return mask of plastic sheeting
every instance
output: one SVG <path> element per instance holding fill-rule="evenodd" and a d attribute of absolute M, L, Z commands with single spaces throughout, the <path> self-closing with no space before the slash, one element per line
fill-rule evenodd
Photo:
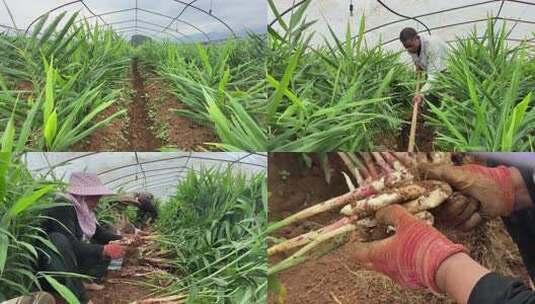
<path fill-rule="evenodd" d="M 309 30 L 317 32 L 312 42 L 315 46 L 324 43 L 324 38 L 331 39 L 327 24 L 329 24 L 339 38 L 344 39 L 348 23 L 353 34 L 356 35 L 362 16 L 365 16 L 366 26 L 366 40 L 370 45 L 380 43 L 391 49 L 401 50 L 403 46 L 398 42 L 399 32 L 405 27 L 412 27 L 425 34 L 428 28 L 432 35 L 437 35 L 446 41 L 451 41 L 457 37 L 461 37 L 472 31 L 475 26 L 480 34 L 486 27 L 487 16 L 499 17 L 496 26 L 501 27 L 504 21 L 511 32 L 510 41 L 515 43 L 524 39 L 535 44 L 535 1 L 528 1 L 496 0 L 492 1 L 470 0 L 451 0 L 447 1 L 437 0 L 390 0 L 386 1 L 368 0 L 312 0 L 306 13 L 307 21 L 318 20 Z M 284 17 L 287 21 L 294 10 L 290 9 L 303 1 L 298 0 L 273 0 L 279 12 L 289 11 Z M 270 23 L 275 19 L 271 9 L 268 14 L 268 19 Z M 353 17 L 348 6 L 353 2 Z"/>
<path fill-rule="evenodd" d="M 97 173 L 104 184 L 113 190 L 125 192 L 148 191 L 152 193 L 157 197 L 163 199 L 174 194 L 178 183 L 190 170 L 197 171 L 203 167 L 207 168 L 218 167 L 225 168 L 229 165 L 232 170 L 249 175 L 264 171 L 267 167 L 267 154 L 257 153 L 234 152 L 123 152 L 82 153 L 70 152 L 48 153 L 44 152 L 31 152 L 25 154 L 24 158 L 31 173 L 35 176 L 44 176 L 50 179 L 57 178 L 67 182 L 71 173 L 79 171 Z"/>
<path fill-rule="evenodd" d="M 50 16 L 53 17 L 65 11 L 73 13 L 79 11 L 82 19 L 86 18 L 89 22 L 111 27 L 119 34 L 127 38 L 138 33 L 156 39 L 170 39 L 184 42 L 201 41 L 217 41 L 233 35 L 241 36 L 250 31 L 261 33 L 265 32 L 265 20 L 267 5 L 265 0 L 158 0 L 116 0 L 112 1 L 98 0 L 8 0 L 1 0 L 0 5 L 0 32 L 25 32 L 38 17 L 51 11 Z"/>

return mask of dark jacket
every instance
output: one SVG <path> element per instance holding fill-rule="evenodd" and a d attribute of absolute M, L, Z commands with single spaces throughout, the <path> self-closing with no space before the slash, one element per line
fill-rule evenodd
<path fill-rule="evenodd" d="M 48 209 L 44 214 L 51 219 L 46 220 L 43 226 L 44 229 L 48 234 L 53 233 L 60 233 L 66 236 L 73 246 L 77 259 L 82 259 L 88 257 L 102 256 L 103 246 L 104 245 L 113 240 L 121 239 L 123 237 L 107 231 L 97 224 L 96 232 L 88 244 L 82 241 L 83 237 L 83 232 L 79 224 L 74 206 L 70 205 L 68 206 L 60 206 Z M 55 202 L 72 204 L 72 203 L 61 197 L 58 197 Z"/>

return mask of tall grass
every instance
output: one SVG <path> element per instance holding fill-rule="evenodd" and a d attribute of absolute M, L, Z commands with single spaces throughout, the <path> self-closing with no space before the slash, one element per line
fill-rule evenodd
<path fill-rule="evenodd" d="M 395 149 L 391 146 L 381 146 L 384 137 L 397 139 L 401 135 L 400 127 L 412 106 L 411 100 L 416 82 L 416 75 L 399 59 L 398 54 L 386 51 L 379 46 L 368 46 L 364 37 L 365 20 L 362 16 L 358 34 L 354 38 L 348 27 L 345 37 L 338 37 L 328 25 L 330 33 L 321 46 L 314 47 L 310 42 L 315 34 L 310 29 L 315 22 L 305 19 L 310 0 L 295 8 L 289 16 L 282 18 L 273 1 L 267 0 L 277 21 L 273 28 L 269 28 L 268 45 L 268 94 L 267 119 L 273 149 L 285 151 L 311 151 Z M 535 74 L 535 60 L 533 56 L 533 47 L 523 43 L 516 46 L 508 44 L 507 39 L 510 34 L 505 25 L 499 29 L 494 18 L 490 17 L 482 40 L 475 29 L 467 38 L 460 37 L 454 42 L 447 64 L 449 73 L 441 74 L 432 93 L 439 96 L 438 103 L 426 103 L 432 112 L 425 118 L 426 124 L 435 130 L 435 147 L 441 150 L 472 151 L 522 151 L 533 150 L 535 111 L 532 103 Z"/>
<path fill-rule="evenodd" d="M 123 93 L 119 86 L 120 79 L 124 77 L 129 59 L 129 45 L 110 30 L 104 30 L 97 25 L 91 26 L 87 23 L 76 25 L 77 12 L 66 19 L 66 13 L 62 13 L 49 22 L 48 16 L 42 17 L 32 30 L 31 36 L 0 36 L 0 52 L 5 56 L 0 65 L 0 129 L 5 129 L 8 118 L 14 113 L 16 128 L 27 149 L 50 150 L 65 150 L 97 129 L 121 115 L 125 115 L 125 110 L 119 111 L 99 121 L 95 117 L 116 102 Z M 61 21 L 65 21 L 63 27 L 58 26 Z"/>
<path fill-rule="evenodd" d="M 157 225 L 159 232 L 164 235 L 160 245 L 173 251 L 173 272 L 177 277 L 171 277 L 173 284 L 161 291 L 174 294 L 188 292 L 191 303 L 262 303 L 266 302 L 267 284 L 266 273 L 267 267 L 265 238 L 264 234 L 267 218 L 267 189 L 265 172 L 249 178 L 242 175 L 237 175 L 229 169 L 201 169 L 199 173 L 190 172 L 178 186 L 176 194 L 162 206 Z"/>
<path fill-rule="evenodd" d="M 186 109 L 175 109 L 174 112 L 213 129 L 219 138 L 220 142 L 211 144 L 217 149 L 233 151 L 268 151 L 269 140 L 266 129 L 263 125 L 264 109 L 266 99 L 265 90 L 265 40 L 260 36 L 251 33 L 247 38 L 232 39 L 222 42 L 204 45 L 200 44 L 179 45 L 167 42 L 155 42 L 143 44 L 138 51 L 139 57 L 153 67 L 157 73 L 169 81 L 178 100 L 189 107 Z"/>
<path fill-rule="evenodd" d="M 452 48 L 448 62 L 448 73 L 440 76 L 436 85 L 441 101 L 440 105 L 429 104 L 433 113 L 428 119 L 437 131 L 436 141 L 439 149 L 450 151 L 534 151 L 535 109 L 533 105 L 535 82 L 535 59 L 528 54 L 529 46 L 525 44 L 513 46 L 508 44 L 507 39 L 510 34 L 504 25 L 499 29 L 494 21 L 489 18 L 484 36 L 479 38 L 476 29 L 465 39 L 459 38 Z"/>
<path fill-rule="evenodd" d="M 69 303 L 79 303 L 74 294 L 57 280 L 55 276 L 75 275 L 66 273 L 65 274 L 36 272 L 39 255 L 44 255 L 44 249 L 57 250 L 40 226 L 45 217 L 42 212 L 48 208 L 56 206 L 53 202 L 52 194 L 61 188 L 61 184 L 40 179 L 34 179 L 18 155 L 13 155 L 14 139 L 14 131 L 11 124 L 2 137 L 0 153 L 0 301 L 27 294 L 33 291 L 41 289 L 41 282 L 46 281 Z"/>
<path fill-rule="evenodd" d="M 305 17 L 310 0 L 298 7 L 287 20 L 281 17 L 273 1 L 269 1 L 272 12 L 278 18 L 275 26 L 269 28 L 268 47 L 268 85 L 269 95 L 267 111 L 269 126 L 272 133 L 275 150 L 290 151 L 323 151 L 373 149 L 377 144 L 377 136 L 384 132 L 396 132 L 400 128 L 402 107 L 407 107 L 410 94 L 410 84 L 406 83 L 410 70 L 400 62 L 397 53 L 388 52 L 379 46 L 368 46 L 364 39 L 365 19 L 362 18 L 357 38 L 353 38 L 348 25 L 345 37 L 340 39 L 329 26 L 330 36 L 324 40 L 324 45 L 313 47 L 310 42 L 315 34 L 308 29 L 316 21 L 308 21 Z"/>

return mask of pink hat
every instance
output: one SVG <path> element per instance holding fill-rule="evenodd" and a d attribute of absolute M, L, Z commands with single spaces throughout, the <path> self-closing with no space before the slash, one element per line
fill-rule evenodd
<path fill-rule="evenodd" d="M 97 196 L 110 195 L 115 194 L 102 183 L 96 174 L 93 173 L 75 172 L 71 174 L 67 191 L 72 194 L 82 196 Z"/>

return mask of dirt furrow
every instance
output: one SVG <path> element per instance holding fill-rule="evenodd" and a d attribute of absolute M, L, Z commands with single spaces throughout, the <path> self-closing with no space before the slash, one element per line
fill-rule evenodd
<path fill-rule="evenodd" d="M 179 101 L 177 97 L 173 94 L 169 84 L 165 80 L 160 78 L 154 72 L 150 71 L 147 74 L 147 79 L 145 88 L 148 101 L 149 114 L 152 120 L 153 132 L 157 134 L 158 138 L 163 141 L 163 144 L 180 150 L 189 151 L 196 151 L 210 149 L 205 144 L 211 142 L 218 142 L 217 137 L 211 129 L 196 123 L 173 112 L 172 109 L 187 109 L 187 106 Z"/>
<path fill-rule="evenodd" d="M 141 65 L 137 59 L 134 59 L 132 63 L 132 86 L 134 90 L 134 96 L 133 101 L 129 107 L 130 127 L 129 133 L 130 147 L 130 151 L 154 151 L 162 146 L 158 138 L 152 134 L 150 126 L 151 126 L 151 121 L 148 112 L 148 99 L 145 93 L 144 83 L 140 69 L 141 69 Z"/>
<path fill-rule="evenodd" d="M 211 129 L 174 113 L 171 109 L 187 109 L 186 105 L 179 101 L 177 97 L 173 94 L 169 84 L 135 58 L 132 63 L 130 86 L 133 92 L 132 101 L 122 100 L 113 105 L 98 116 L 96 120 L 101 120 L 122 109 L 127 108 L 127 114 L 123 117 L 115 119 L 108 125 L 95 131 L 89 138 L 75 145 L 71 150 L 76 151 L 155 151 L 165 146 L 185 151 L 209 150 L 211 148 L 205 143 L 218 142 L 218 138 Z"/>

